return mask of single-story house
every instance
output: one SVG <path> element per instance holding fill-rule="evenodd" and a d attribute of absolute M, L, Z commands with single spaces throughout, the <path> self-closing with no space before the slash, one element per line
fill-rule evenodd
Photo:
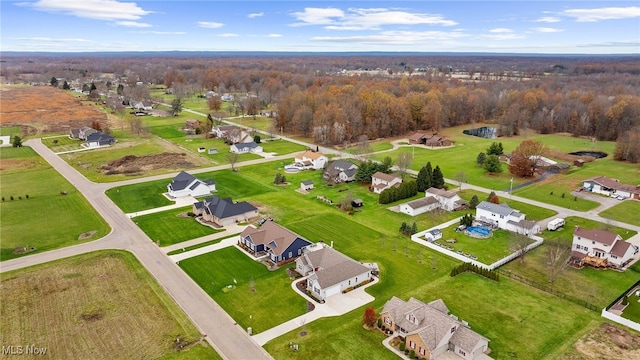
<path fill-rule="evenodd" d="M 98 132 L 98 131 L 90 127 L 84 126 L 85 127 L 77 128 L 71 128 L 70 131 L 69 137 L 72 139 L 86 140 L 88 136 L 94 133 Z"/>
<path fill-rule="evenodd" d="M 320 244 L 316 244 L 304 249 L 301 255 L 296 261 L 296 271 L 306 276 L 307 288 L 318 299 L 323 300 L 368 281 L 372 278 L 371 269 L 328 246 Z"/>
<path fill-rule="evenodd" d="M 311 180 L 306 180 L 301 182 L 301 190 L 306 191 L 314 189 L 314 182 Z"/>
<path fill-rule="evenodd" d="M 372 182 L 371 187 L 374 193 L 379 194 L 386 189 L 394 186 L 398 186 L 402 183 L 402 179 L 398 176 L 394 174 L 386 174 L 381 172 L 377 172 L 372 175 Z"/>
<path fill-rule="evenodd" d="M 413 350 L 418 357 L 428 359 L 435 359 L 448 351 L 464 359 L 485 358 L 481 355 L 489 352 L 488 344 L 489 340 L 471 329 L 466 321 L 460 320 L 455 316 L 450 314 L 446 304 L 440 299 L 427 303 L 411 298 L 406 302 L 394 296 L 384 306 L 380 316 L 383 326 L 393 330 L 405 338 L 406 349 Z"/>
<path fill-rule="evenodd" d="M 602 259 L 616 267 L 621 267 L 635 255 L 638 254 L 638 248 L 630 243 L 622 240 L 620 235 L 603 230 L 588 230 L 577 226 L 573 233 L 572 248 L 572 257 L 581 260 L 587 257 Z"/>
<path fill-rule="evenodd" d="M 425 237 L 428 241 L 432 242 L 438 240 L 442 238 L 442 231 L 439 229 L 433 229 L 427 232 L 426 231 Z"/>
<path fill-rule="evenodd" d="M 462 200 L 458 194 L 454 192 L 448 191 L 441 189 L 431 187 L 425 191 L 425 197 L 434 197 L 439 203 L 441 208 L 448 211 L 452 211 L 461 209 L 466 207 L 467 205 L 466 201 Z"/>
<path fill-rule="evenodd" d="M 196 216 L 201 216 L 204 221 L 210 222 L 222 226 L 226 226 L 235 223 L 246 221 L 259 215 L 256 207 L 245 201 L 239 202 L 233 202 L 231 198 L 220 198 L 215 195 L 193 204 L 193 211 Z"/>
<path fill-rule="evenodd" d="M 640 199 L 640 185 L 634 185 L 622 184 L 616 179 L 609 178 L 604 176 L 600 176 L 589 179 L 583 181 L 583 187 L 588 191 L 608 196 L 614 195 L 621 196 L 625 198 Z"/>
<path fill-rule="evenodd" d="M 86 137 L 86 143 L 87 147 L 92 148 L 111 145 L 116 142 L 116 139 L 110 135 L 100 132 L 93 132 Z"/>
<path fill-rule="evenodd" d="M 525 215 L 516 210 L 511 208 L 506 204 L 496 204 L 485 201 L 482 201 L 476 208 L 476 220 L 486 223 L 492 226 L 525 235 L 530 236 L 540 232 L 540 228 L 538 224 L 534 222 L 525 220 Z"/>
<path fill-rule="evenodd" d="M 196 178 L 192 175 L 182 171 L 176 176 L 172 180 L 167 186 L 169 196 L 176 198 L 190 196 L 195 197 L 207 195 L 216 190 L 215 183 L 213 180 L 202 181 Z"/>
<path fill-rule="evenodd" d="M 230 146 L 230 151 L 233 153 L 241 154 L 242 153 L 258 153 L 263 151 L 263 148 L 253 141 L 250 141 L 252 142 L 234 144 Z"/>
<path fill-rule="evenodd" d="M 294 164 L 298 165 L 302 168 L 311 168 L 316 170 L 323 169 L 328 161 L 328 158 L 321 152 L 316 152 L 309 149 L 303 152 L 296 155 L 294 159 Z"/>
<path fill-rule="evenodd" d="M 433 196 L 428 196 L 426 197 L 401 204 L 399 208 L 400 212 L 407 214 L 411 216 L 416 216 L 426 212 L 431 211 L 441 206 L 437 199 Z"/>
<path fill-rule="evenodd" d="M 353 163 L 349 161 L 341 160 L 336 160 L 327 166 L 323 174 L 323 178 L 327 181 L 334 183 L 351 182 L 355 180 L 355 176 L 358 169 L 358 166 Z"/>
<path fill-rule="evenodd" d="M 260 228 L 248 227 L 240 234 L 240 244 L 252 254 L 266 253 L 271 261 L 279 265 L 293 261 L 302 254 L 302 249 L 307 246 L 312 244 L 310 241 L 272 221 L 268 220 L 263 223 Z"/>
<path fill-rule="evenodd" d="M 236 126 L 230 125 L 222 125 L 213 127 L 210 133 L 216 137 L 224 139 L 226 143 L 233 144 L 253 142 L 254 138 L 246 131 Z"/>
<path fill-rule="evenodd" d="M 184 126 L 180 129 L 188 134 L 195 134 L 197 129 L 199 128 L 201 124 L 199 120 L 195 119 L 187 119 Z"/>
<path fill-rule="evenodd" d="M 426 141 L 425 145 L 433 147 L 451 146 L 452 144 L 451 140 L 445 138 L 434 134 L 433 136 L 429 137 Z"/>

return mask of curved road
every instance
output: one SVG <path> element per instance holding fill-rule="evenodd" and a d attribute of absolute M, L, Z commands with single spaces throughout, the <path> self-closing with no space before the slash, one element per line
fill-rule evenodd
<path fill-rule="evenodd" d="M 24 143 L 30 146 L 78 189 L 104 218 L 112 229 L 111 233 L 101 239 L 92 242 L 19 258 L 0 263 L 0 273 L 53 260 L 101 249 L 122 249 L 132 252 L 136 257 L 183 310 L 201 332 L 217 352 L 225 359 L 273 359 L 270 355 L 249 336 L 226 312 L 154 244 L 150 238 L 145 234 L 105 195 L 103 187 L 88 181 L 86 178 L 50 150 L 37 138 Z"/>

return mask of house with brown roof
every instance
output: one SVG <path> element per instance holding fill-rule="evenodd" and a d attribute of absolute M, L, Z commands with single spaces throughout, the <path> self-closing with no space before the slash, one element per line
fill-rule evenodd
<path fill-rule="evenodd" d="M 605 176 L 601 176 L 588 179 L 583 181 L 583 187 L 588 191 L 608 196 L 620 196 L 624 198 L 640 199 L 640 185 L 636 185 L 622 184 L 616 179 L 609 178 Z"/>
<path fill-rule="evenodd" d="M 402 183 L 402 179 L 398 176 L 394 174 L 386 174 L 381 172 L 377 172 L 372 175 L 372 181 L 371 188 L 374 193 L 379 194 L 383 191 L 393 186 L 398 186 Z"/>
<path fill-rule="evenodd" d="M 306 169 L 307 168 L 311 168 L 316 170 L 324 168 L 328 161 L 328 159 L 322 152 L 318 152 L 308 149 L 303 152 L 296 155 L 294 159 L 294 165 L 300 168 Z"/>
<path fill-rule="evenodd" d="M 296 261 L 296 271 L 305 276 L 307 276 L 306 283 L 307 290 L 313 293 L 314 297 L 324 300 L 331 296 L 341 293 L 349 288 L 355 287 L 372 279 L 371 269 L 328 246 L 318 243 L 303 249 L 302 254 Z"/>
<path fill-rule="evenodd" d="M 425 303 L 412 297 L 406 302 L 394 296 L 384 306 L 380 316 L 383 325 L 405 338 L 406 349 L 413 350 L 418 357 L 428 359 L 434 359 L 448 351 L 464 359 L 471 359 L 487 358 L 489 340 L 471 329 L 466 321 L 459 320 L 455 315 L 449 314 L 449 310 L 444 302 L 440 299 Z"/>
<path fill-rule="evenodd" d="M 312 244 L 310 241 L 274 222 L 270 220 L 263 223 L 260 228 L 248 227 L 240 234 L 240 244 L 249 252 L 257 256 L 262 253 L 266 253 L 272 262 L 279 265 L 293 261 L 302 254 L 302 248 Z"/>
<path fill-rule="evenodd" d="M 409 142 L 412 144 L 419 144 L 434 147 L 450 146 L 452 144 L 451 140 L 445 138 L 436 134 L 427 134 L 418 132 L 409 137 Z"/>
<path fill-rule="evenodd" d="M 577 227 L 574 231 L 572 245 L 572 251 L 571 255 L 574 261 L 581 263 L 585 261 L 590 262 L 591 258 L 597 263 L 606 263 L 618 268 L 622 267 L 636 255 L 638 254 L 638 248 L 630 243 L 622 240 L 620 235 L 603 230 L 590 230 Z"/>
<path fill-rule="evenodd" d="M 440 204 L 436 198 L 432 196 L 428 196 L 423 198 L 411 201 L 406 203 L 400 204 L 399 208 L 400 212 L 407 214 L 411 216 L 416 216 L 426 212 L 431 211 L 435 209 L 440 207 Z"/>
<path fill-rule="evenodd" d="M 462 200 L 458 194 L 454 192 L 432 187 L 427 189 L 425 193 L 425 197 L 434 197 L 439 203 L 441 208 L 447 211 L 452 211 L 461 209 L 466 207 L 467 205 L 466 201 Z"/>

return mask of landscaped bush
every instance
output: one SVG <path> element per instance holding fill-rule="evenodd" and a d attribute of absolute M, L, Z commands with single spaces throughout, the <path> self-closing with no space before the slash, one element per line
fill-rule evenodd
<path fill-rule="evenodd" d="M 393 187 L 386 189 L 380 194 L 379 199 L 379 204 L 386 204 L 394 202 L 403 199 L 409 198 L 415 196 L 417 193 L 417 186 L 416 181 L 411 180 L 406 182 L 401 183 L 397 188 Z"/>
<path fill-rule="evenodd" d="M 406 344 L 407 343 L 403 342 L 401 344 L 400 342 L 399 349 L 401 351 L 405 351 Z"/>
<path fill-rule="evenodd" d="M 409 354 L 409 358 L 413 359 L 417 356 L 415 356 L 415 352 L 412 348 L 412 350 L 410 350 Z"/>
<path fill-rule="evenodd" d="M 487 278 L 495 281 L 499 281 L 499 276 L 497 272 L 481 267 L 471 263 L 463 263 L 458 266 L 452 269 L 450 275 L 452 277 L 465 272 L 472 272 L 480 275 Z"/>

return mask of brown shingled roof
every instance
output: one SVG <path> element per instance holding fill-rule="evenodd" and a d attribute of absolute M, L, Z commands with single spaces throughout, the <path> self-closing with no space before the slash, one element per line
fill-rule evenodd
<path fill-rule="evenodd" d="M 390 182 L 399 177 L 394 174 L 387 174 L 380 172 L 376 172 L 372 177 L 380 179 L 387 182 Z"/>
<path fill-rule="evenodd" d="M 578 227 L 577 226 L 574 232 L 574 236 L 578 236 L 589 240 L 596 241 L 600 243 L 608 245 L 612 245 L 619 236 L 620 235 L 603 230 L 596 229 L 592 230 L 589 230 Z"/>

